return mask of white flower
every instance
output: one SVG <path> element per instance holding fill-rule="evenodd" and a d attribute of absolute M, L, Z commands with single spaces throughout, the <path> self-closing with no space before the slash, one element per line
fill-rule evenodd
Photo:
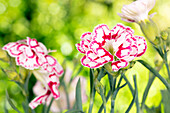
<path fill-rule="evenodd" d="M 143 21 L 147 19 L 148 19 L 149 16 L 148 16 L 149 11 L 153 8 L 155 4 L 155 0 L 138 0 L 134 2 L 132 2 L 132 3 L 128 5 L 124 5 L 121 11 L 122 11 L 122 13 L 118 13 L 118 14 L 122 19 L 123 21 L 130 22 L 135 22 L 140 23 L 138 22 Z M 154 15 L 152 14 L 150 16 L 151 17 Z"/>

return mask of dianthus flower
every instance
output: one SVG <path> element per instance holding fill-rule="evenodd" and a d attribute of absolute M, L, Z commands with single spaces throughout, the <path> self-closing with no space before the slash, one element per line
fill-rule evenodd
<path fill-rule="evenodd" d="M 44 86 L 44 90 L 42 93 L 41 89 L 37 89 L 37 90 L 39 93 L 39 95 L 33 100 L 29 103 L 29 106 L 33 109 L 37 107 L 39 105 L 46 102 L 49 97 L 52 96 L 55 98 L 53 99 L 58 99 L 60 97 L 60 93 L 58 89 L 59 85 L 60 85 L 59 78 L 54 72 L 54 74 L 50 74 L 45 71 L 39 70 L 37 71 L 33 71 L 33 72 L 36 77 L 38 76 L 40 77 L 41 75 L 41 79 L 40 79 L 42 82 Z"/>
<path fill-rule="evenodd" d="M 65 73 L 64 77 L 63 81 L 64 79 L 65 84 L 67 87 L 67 89 L 66 90 L 63 86 L 60 86 L 60 99 L 56 101 L 53 101 L 53 102 L 50 108 L 51 111 L 57 113 L 55 112 L 60 112 L 68 108 L 68 104 L 70 105 L 70 109 L 74 107 L 73 106 L 75 102 L 75 97 L 76 85 L 80 77 L 81 85 L 81 95 L 83 104 L 85 101 L 86 103 L 87 98 L 86 91 L 86 79 L 83 77 L 82 76 L 78 77 L 78 76 L 73 79 L 71 83 L 70 81 L 71 79 L 72 71 L 68 68 L 67 67 Z M 48 94 L 48 93 L 45 86 L 45 89 L 44 86 L 41 81 L 37 81 L 33 88 L 33 90 L 34 94 L 38 96 L 37 98 L 40 97 L 41 97 L 41 99 L 39 98 L 39 102 L 38 99 L 36 103 L 35 101 L 33 101 L 29 104 L 30 106 L 35 105 L 37 105 L 37 103 L 38 101 L 38 105 L 39 104 L 40 100 L 45 100 L 47 101 L 45 102 L 46 101 L 42 101 L 40 102 L 46 103 L 47 106 L 49 105 L 52 98 L 51 93 L 49 97 Z M 45 91 L 46 96 L 41 95 L 42 94 L 44 93 Z M 67 94 L 66 93 L 65 90 L 69 91 L 68 92 L 68 94 Z M 67 96 L 68 95 L 69 102 L 67 99 Z M 42 74 L 45 75 L 47 74 Z M 41 96 L 39 96 L 40 94 Z M 34 100 L 36 100 L 35 98 Z"/>
<path fill-rule="evenodd" d="M 49 55 L 48 54 L 47 48 L 40 42 L 39 43 L 36 39 L 32 39 L 28 37 L 24 40 L 20 40 L 16 42 L 11 42 L 7 44 L 3 47 L 3 50 L 6 50 L 9 54 L 10 56 L 15 57 L 16 63 L 18 65 L 20 65 L 26 68 L 31 70 L 36 69 L 40 67 L 52 74 L 52 73 L 56 73 L 57 75 L 61 75 L 63 72 L 63 70 L 59 63 L 58 63 L 56 59 Z"/>
<path fill-rule="evenodd" d="M 112 69 L 113 71 L 117 71 L 121 68 L 126 67 L 130 61 L 134 59 L 136 57 L 138 57 L 144 54 L 146 50 L 147 46 L 144 37 L 136 36 L 132 35 L 134 34 L 133 30 L 129 27 L 126 27 L 121 24 L 117 24 L 112 30 L 109 30 L 108 26 L 103 24 L 96 27 L 95 27 L 92 33 L 89 32 L 85 33 L 81 36 L 81 40 L 80 43 L 76 44 L 78 51 L 86 55 L 81 59 L 82 66 L 83 65 L 90 68 L 96 68 L 100 67 L 109 62 L 111 62 Z"/>
<path fill-rule="evenodd" d="M 153 8 L 155 4 L 155 0 L 138 0 L 136 1 L 135 1 L 128 5 L 124 5 L 121 11 L 122 11 L 122 13 L 118 13 L 118 14 L 122 19 L 123 20 L 127 22 L 136 22 L 138 23 L 145 20 L 148 20 L 148 16 L 149 17 L 148 15 L 149 11 Z M 153 15 L 152 13 L 150 16 L 152 17 Z"/>
<path fill-rule="evenodd" d="M 47 54 L 52 51 L 47 51 L 47 49 L 42 43 L 37 41 L 36 39 L 32 39 L 28 37 L 24 40 L 20 40 L 16 42 L 11 42 L 7 44 L 3 47 L 3 50 L 6 50 L 9 54 L 10 56 L 14 57 L 17 65 L 20 65 L 27 69 L 33 70 L 33 72 L 35 76 L 37 79 L 42 81 L 45 87 L 45 92 L 39 96 L 34 99 L 34 100 L 30 102 L 29 106 L 33 109 L 37 107 L 40 104 L 45 102 L 51 94 L 54 98 L 54 99 L 58 99 L 60 96 L 60 94 L 58 88 L 60 84 L 59 81 L 59 75 L 60 77 L 63 73 L 63 69 L 56 59 L 49 55 Z M 35 70 L 33 69 L 37 69 L 40 68 L 40 70 Z M 40 73 L 41 71 L 41 74 L 37 74 L 38 72 Z"/>

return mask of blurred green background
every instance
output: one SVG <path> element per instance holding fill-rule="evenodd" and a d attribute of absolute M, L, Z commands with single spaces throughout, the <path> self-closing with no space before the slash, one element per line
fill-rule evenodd
<path fill-rule="evenodd" d="M 57 50 L 57 53 L 50 53 L 61 63 L 66 59 L 68 67 L 72 69 L 76 59 L 78 59 L 79 66 L 81 66 L 79 60 L 83 55 L 79 53 L 76 49 L 75 44 L 79 42 L 81 34 L 87 32 L 91 32 L 96 25 L 101 24 L 107 24 L 111 30 L 117 23 L 122 23 L 127 26 L 129 26 L 135 30 L 135 35 L 143 35 L 138 25 L 134 23 L 127 23 L 121 20 L 121 18 L 116 14 L 120 12 L 123 4 L 128 4 L 132 2 L 132 0 L 0 0 L 0 47 L 2 47 L 9 42 L 18 41 L 16 40 L 24 39 L 28 36 L 32 38 L 36 38 L 39 42 L 43 42 L 48 49 Z M 19 110 L 23 111 L 22 107 L 22 103 L 23 99 L 21 95 L 21 91 L 19 87 L 13 82 L 0 70 L 0 112 L 4 113 L 4 104 L 6 104 L 9 112 L 14 113 L 14 111 L 9 105 L 6 100 L 5 91 L 7 88 L 13 101 Z M 156 12 L 157 13 L 153 18 L 161 30 L 163 30 L 170 26 L 170 17 L 169 13 L 170 9 L 170 0 L 157 0 L 155 6 L 149 14 Z M 132 75 L 137 73 L 137 78 L 139 94 L 139 101 L 141 102 L 143 92 L 148 80 L 149 76 L 149 72 L 143 67 L 137 63 L 133 68 L 129 70 L 126 74 L 128 78 L 133 85 Z M 160 90 L 165 88 L 163 84 L 156 78 L 150 90 L 146 103 L 147 107 L 159 107 L 162 98 Z M 125 111 L 129 105 L 132 99 L 132 96 L 127 86 L 121 89 L 116 98 L 115 106 L 115 110 L 117 113 L 121 113 Z M 154 62 L 155 52 L 151 46 L 149 46 L 146 53 L 140 58 L 148 62 L 154 67 Z M 83 68 L 83 71 L 79 74 L 86 77 L 88 81 L 87 86 L 87 95 L 89 96 L 90 89 L 89 83 L 89 79 L 88 75 L 89 69 L 87 68 Z M 96 113 L 101 104 L 102 101 L 99 95 L 96 95 L 95 101 L 94 111 L 92 112 Z M 87 112 L 89 104 L 89 99 L 83 106 L 84 111 Z M 5 64 L 0 61 L 0 67 L 6 68 L 8 64 Z M 30 84 L 35 85 L 35 78 L 31 78 Z M 110 101 L 108 101 L 107 108 L 107 112 L 111 111 L 110 110 Z M 102 79 L 103 84 L 108 84 L 107 79 Z M 132 113 L 136 112 L 135 104 L 131 111 Z M 166 79 L 165 70 L 160 70 Z"/>

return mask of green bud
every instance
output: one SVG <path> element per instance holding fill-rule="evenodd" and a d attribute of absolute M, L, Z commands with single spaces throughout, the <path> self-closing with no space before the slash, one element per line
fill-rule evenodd
<path fill-rule="evenodd" d="M 102 83 L 100 83 L 96 78 L 94 82 L 94 83 L 96 91 L 100 94 L 100 86 L 103 91 L 104 91 L 104 85 L 103 87 Z"/>
<path fill-rule="evenodd" d="M 123 70 L 126 70 L 131 68 L 135 65 L 136 61 L 131 61 L 128 66 L 124 67 Z"/>
<path fill-rule="evenodd" d="M 146 20 L 139 22 L 140 27 L 145 36 L 151 43 L 155 44 L 159 44 L 158 40 L 156 40 L 156 36 L 159 36 L 160 34 L 159 30 L 156 24 L 153 20 L 149 19 L 150 20 Z"/>
<path fill-rule="evenodd" d="M 163 40 L 167 40 L 168 34 L 166 31 L 162 31 L 164 32 L 161 32 L 161 36 Z"/>
<path fill-rule="evenodd" d="M 113 71 L 110 63 L 108 63 L 104 65 L 105 69 L 114 77 L 120 75 L 118 74 L 119 72 L 120 71 L 116 72 Z"/>

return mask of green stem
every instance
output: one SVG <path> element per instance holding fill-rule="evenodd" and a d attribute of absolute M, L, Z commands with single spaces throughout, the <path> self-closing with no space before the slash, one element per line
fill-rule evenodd
<path fill-rule="evenodd" d="M 164 43 L 163 49 L 164 47 L 163 51 L 164 49 L 164 58 L 163 59 L 167 69 L 169 80 L 170 78 L 170 72 L 168 63 L 167 54 L 168 51 L 166 49 L 166 45 Z"/>
<path fill-rule="evenodd" d="M 136 79 L 136 75 L 134 75 L 133 78 L 134 80 L 135 90 L 133 94 L 133 98 L 128 108 L 125 113 L 129 113 L 130 109 L 131 109 L 136 99 L 137 88 Z"/>
<path fill-rule="evenodd" d="M 169 80 L 170 78 L 170 73 L 169 66 L 167 61 L 165 61 L 165 64 L 167 69 Z"/>
<path fill-rule="evenodd" d="M 170 87 L 168 83 L 158 72 L 147 63 L 145 61 L 141 60 L 136 60 L 139 62 L 148 69 L 157 77 L 159 78 L 166 87 L 168 90 L 169 91 L 170 91 Z"/>
<path fill-rule="evenodd" d="M 106 97 L 106 104 L 111 94 L 111 90 L 110 89 Z M 103 103 L 100 107 L 100 108 L 98 112 L 99 113 L 101 113 L 104 107 L 104 105 Z"/>
<path fill-rule="evenodd" d="M 121 73 L 122 76 L 128 85 L 129 88 L 132 94 L 133 95 L 134 95 L 134 91 L 132 85 L 131 84 L 124 74 L 125 73 Z"/>
<path fill-rule="evenodd" d="M 155 78 L 154 74 L 150 79 L 149 77 L 149 80 L 144 92 L 141 105 L 141 109 L 143 109 L 145 104 L 146 99 L 150 88 Z"/>
<path fill-rule="evenodd" d="M 70 103 L 68 94 L 68 90 L 64 81 L 63 80 L 63 85 L 66 95 L 67 105 L 67 109 L 70 109 Z"/>
<path fill-rule="evenodd" d="M 49 113 L 51 106 L 54 100 L 54 98 L 52 98 L 48 107 L 46 111 L 46 113 Z"/>
<path fill-rule="evenodd" d="M 94 75 L 93 76 L 93 71 L 94 70 L 90 69 L 90 104 L 88 113 L 92 113 L 93 104 L 94 100 L 95 93 L 94 88 L 94 84 L 93 81 L 94 83 L 93 79 Z"/>
<path fill-rule="evenodd" d="M 138 92 L 136 79 L 136 75 L 133 76 L 135 88 L 136 98 L 136 103 L 137 113 L 141 112 L 140 111 L 139 101 L 138 96 Z"/>

